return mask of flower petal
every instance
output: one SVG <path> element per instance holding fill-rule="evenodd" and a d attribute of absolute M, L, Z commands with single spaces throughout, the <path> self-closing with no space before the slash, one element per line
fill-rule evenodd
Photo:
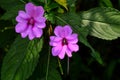
<path fill-rule="evenodd" d="M 27 37 L 28 33 L 27 35 L 26 32 L 22 32 L 21 35 L 22 39 L 23 38 Z"/>
<path fill-rule="evenodd" d="M 58 42 L 62 40 L 62 38 L 60 37 L 51 36 L 50 39 L 51 40 L 55 42 Z"/>
<path fill-rule="evenodd" d="M 29 24 L 28 29 L 21 33 L 22 38 L 23 38 L 27 37 L 28 34 L 28 39 L 29 38 L 31 40 L 36 37 L 35 36 L 33 33 L 31 24 L 30 26 Z"/>
<path fill-rule="evenodd" d="M 18 33 L 20 33 L 24 31 L 27 27 L 27 24 L 25 23 L 18 23 L 15 27 L 15 31 Z"/>
<path fill-rule="evenodd" d="M 68 44 L 68 48 L 72 51 L 77 52 L 79 50 L 79 46 L 76 44 Z"/>
<path fill-rule="evenodd" d="M 33 17 L 35 12 L 35 8 L 36 6 L 32 3 L 30 2 L 25 5 L 25 9 L 27 13 L 28 14 Z"/>
<path fill-rule="evenodd" d="M 62 59 L 65 57 L 65 54 L 67 46 L 63 46 L 61 51 L 58 55 L 59 58 Z"/>
<path fill-rule="evenodd" d="M 56 42 L 50 41 L 49 44 L 51 46 L 57 46 L 59 44 Z"/>
<path fill-rule="evenodd" d="M 61 33 L 63 32 L 60 32 L 64 29 L 63 28 L 62 26 L 56 26 L 55 30 L 54 31 L 55 35 L 59 37 L 61 37 Z"/>
<path fill-rule="evenodd" d="M 50 41 L 53 41 L 56 36 L 50 36 Z"/>
<path fill-rule="evenodd" d="M 27 23 L 29 21 L 19 16 L 17 16 L 16 19 L 17 22 L 23 23 Z"/>
<path fill-rule="evenodd" d="M 45 22 L 46 20 L 46 18 L 44 17 L 39 16 L 41 17 L 36 17 L 34 18 L 37 23 Z"/>
<path fill-rule="evenodd" d="M 71 35 L 72 34 L 72 30 L 70 26 L 68 25 L 66 25 L 63 27 L 64 31 L 64 35 L 65 37 Z"/>
<path fill-rule="evenodd" d="M 28 35 L 31 28 L 32 27 L 26 26 L 28 27 L 25 31 L 21 33 L 22 38 L 28 37 L 26 36 Z"/>
<path fill-rule="evenodd" d="M 20 10 L 18 16 L 16 17 L 16 21 L 19 22 L 25 22 L 26 23 L 28 21 L 26 20 L 30 18 L 30 16 L 23 11 Z"/>
<path fill-rule="evenodd" d="M 57 46 L 58 43 L 53 41 L 55 40 L 53 39 L 57 36 L 50 36 L 50 40 L 49 45 L 52 46 Z"/>
<path fill-rule="evenodd" d="M 66 55 L 67 53 L 68 57 L 72 57 L 72 53 L 70 49 L 68 47 L 66 50 Z"/>
<path fill-rule="evenodd" d="M 29 39 L 31 40 L 35 38 L 35 36 L 33 32 L 32 27 L 33 26 L 29 25 L 28 36 Z"/>
<path fill-rule="evenodd" d="M 68 41 L 69 40 L 73 40 L 77 38 L 78 38 L 78 34 L 74 33 L 66 37 Z"/>
<path fill-rule="evenodd" d="M 62 50 L 62 46 L 58 45 L 58 46 L 52 48 L 52 54 L 53 56 L 57 56 L 61 51 Z"/>
<path fill-rule="evenodd" d="M 19 12 L 19 16 L 23 18 L 23 19 L 27 19 L 31 17 L 26 13 L 24 11 L 20 10 Z"/>
<path fill-rule="evenodd" d="M 62 41 L 61 42 L 62 38 L 61 37 L 51 36 L 50 35 L 50 40 L 49 44 L 52 46 L 55 46 L 63 44 L 61 43 Z"/>
<path fill-rule="evenodd" d="M 77 37 L 76 39 L 72 40 L 68 40 L 68 43 L 72 44 L 76 44 L 78 41 Z"/>
<path fill-rule="evenodd" d="M 43 16 L 44 14 L 44 10 L 42 6 L 36 6 L 35 11 L 35 16 L 33 17 Z"/>
<path fill-rule="evenodd" d="M 40 22 L 42 23 L 35 23 L 35 26 L 41 29 L 41 28 L 45 28 L 46 26 L 45 22 Z"/>
<path fill-rule="evenodd" d="M 78 41 L 78 34 L 74 34 L 76 33 L 73 34 L 66 37 L 66 38 L 68 41 L 68 43 L 77 43 Z"/>
<path fill-rule="evenodd" d="M 33 27 L 33 32 L 36 37 L 39 38 L 41 37 L 43 33 L 42 29 L 36 28 L 38 27 Z"/>
<path fill-rule="evenodd" d="M 50 41 L 49 44 L 52 46 L 56 46 L 58 45 L 63 46 L 61 44 L 63 43 L 59 42 Z"/>

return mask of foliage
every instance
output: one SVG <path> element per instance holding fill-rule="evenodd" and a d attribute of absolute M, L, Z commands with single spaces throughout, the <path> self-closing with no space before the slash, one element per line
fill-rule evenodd
<path fill-rule="evenodd" d="M 0 0 L 0 38 L 1 36 L 0 43 L 0 63 L 1 73 L 0 80 L 119 80 L 120 78 L 119 74 L 120 74 L 119 70 L 120 62 L 120 53 L 119 55 L 120 49 L 120 14 L 120 0 L 85 0 Z M 47 19 L 46 24 L 47 25 L 45 29 L 44 30 L 43 35 L 40 39 L 28 40 L 28 38 L 22 38 L 18 35 L 20 34 L 15 33 L 15 27 L 16 23 L 15 18 L 18 14 L 19 9 L 20 10 L 24 10 L 25 4 L 29 2 L 33 2 L 35 5 L 40 5 L 44 7 L 45 11 L 44 15 Z M 78 34 L 78 38 L 79 40 L 78 44 L 80 48 L 81 49 L 77 52 L 72 54 L 72 58 L 69 58 L 65 57 L 65 59 L 61 60 L 58 59 L 58 57 L 53 57 L 51 54 L 51 48 L 49 45 L 49 39 L 50 35 L 53 35 L 54 29 L 56 25 L 70 25 L 73 30 L 73 32 Z"/>

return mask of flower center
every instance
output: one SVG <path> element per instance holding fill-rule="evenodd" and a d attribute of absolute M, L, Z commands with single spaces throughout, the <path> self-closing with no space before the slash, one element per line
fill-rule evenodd
<path fill-rule="evenodd" d="M 63 38 L 62 42 L 62 46 L 67 45 L 68 45 L 67 39 Z"/>
<path fill-rule="evenodd" d="M 28 24 L 34 26 L 34 24 L 35 22 L 33 18 L 30 18 L 28 22 Z"/>

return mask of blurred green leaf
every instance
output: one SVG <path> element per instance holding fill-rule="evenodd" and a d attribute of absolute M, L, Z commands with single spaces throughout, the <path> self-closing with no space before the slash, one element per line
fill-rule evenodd
<path fill-rule="evenodd" d="M 83 43 L 85 45 L 90 48 L 92 52 L 91 55 L 101 64 L 103 64 L 103 62 L 101 58 L 99 53 L 94 50 L 87 40 L 87 36 L 89 32 L 89 28 L 90 30 L 89 26 L 85 27 L 80 27 L 82 26 L 81 21 L 81 19 L 80 14 L 72 13 L 66 13 L 68 14 L 64 14 L 57 16 L 56 15 L 57 24 L 62 25 L 67 25 L 65 24 L 71 25 L 72 28 L 74 32 L 78 34 L 79 41 Z"/>
<path fill-rule="evenodd" d="M 105 71 L 104 78 L 105 76 L 106 80 L 110 80 L 112 78 L 113 72 L 116 66 L 116 64 L 117 62 L 113 60 L 113 62 L 111 59 L 111 61 L 107 67 L 107 69 Z"/>
<path fill-rule="evenodd" d="M 41 38 L 42 39 L 37 39 L 30 41 L 26 38 L 27 39 L 23 39 L 20 37 L 18 37 L 15 41 L 6 55 L 3 62 L 2 67 L 1 76 L 1 80 L 25 80 L 31 75 L 34 70 L 34 68 L 35 68 L 38 61 L 39 56 L 39 52 L 41 51 L 43 43 L 43 39 Z"/>
<path fill-rule="evenodd" d="M 91 28 L 90 33 L 90 35 L 103 39 L 108 40 L 112 40 L 117 38 L 120 37 L 120 12 L 117 10 L 113 8 L 108 8 L 102 7 L 104 8 L 96 8 L 86 11 L 79 15 L 81 15 L 81 26 L 84 27 L 89 26 Z"/>
<path fill-rule="evenodd" d="M 111 0 L 99 0 L 100 2 L 99 1 L 100 6 L 105 7 L 113 7 Z"/>

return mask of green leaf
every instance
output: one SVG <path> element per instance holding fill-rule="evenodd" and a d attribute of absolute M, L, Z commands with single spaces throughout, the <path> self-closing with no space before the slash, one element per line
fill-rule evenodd
<path fill-rule="evenodd" d="M 99 53 L 92 48 L 92 47 L 87 40 L 87 37 L 89 33 L 89 28 L 90 30 L 89 26 L 85 27 L 80 27 L 84 25 L 82 24 L 81 23 L 81 18 L 79 14 L 73 13 L 66 13 L 68 14 L 64 14 L 57 16 L 56 15 L 57 24 L 62 25 L 66 25 L 67 24 L 71 25 L 72 28 L 74 32 L 78 34 L 79 41 L 83 43 L 85 45 L 90 48 L 92 52 L 91 55 L 101 64 L 103 64 L 103 62 L 101 58 Z"/>
<path fill-rule="evenodd" d="M 113 8 L 108 8 L 102 7 L 104 8 L 95 8 L 84 12 L 80 14 L 81 16 L 81 26 L 83 27 L 87 27 L 89 26 L 91 28 L 90 33 L 90 35 L 103 39 L 108 40 L 112 40 L 117 38 L 120 37 L 120 12 Z"/>
<path fill-rule="evenodd" d="M 7 1 L 3 0 L 0 0 L 0 5 L 3 9 L 8 11 L 9 10 L 12 8 L 17 6 L 18 5 L 22 5 L 23 4 L 22 0 L 5 0 Z"/>
<path fill-rule="evenodd" d="M 68 5 L 72 7 L 75 6 L 75 2 L 78 0 L 67 0 Z"/>
<path fill-rule="evenodd" d="M 47 14 L 47 12 L 45 15 L 46 19 L 50 21 L 50 22 L 54 24 L 55 22 L 55 18 L 53 17 L 55 17 L 54 13 Z"/>
<path fill-rule="evenodd" d="M 14 7 L 12 7 L 8 10 L 6 12 L 1 18 L 1 19 L 6 20 L 15 18 L 15 16 L 17 16 L 19 10 L 21 10 L 25 7 L 24 6 L 22 3 L 21 5 L 17 5 Z"/>
<path fill-rule="evenodd" d="M 70 11 L 72 12 L 73 10 L 73 12 L 76 11 L 76 1 L 78 0 L 67 0 L 68 6 Z"/>
<path fill-rule="evenodd" d="M 31 75 L 34 70 L 34 68 L 35 68 L 38 61 L 39 56 L 39 52 L 41 51 L 43 43 L 43 39 L 41 37 L 40 41 L 39 39 L 37 39 L 30 41 L 27 39 L 23 39 L 20 37 L 18 37 L 13 44 L 8 52 L 5 57 L 2 65 L 1 80 L 25 80 Z"/>
<path fill-rule="evenodd" d="M 100 2 L 100 6 L 105 7 L 113 7 L 112 2 L 109 0 L 100 0 L 99 4 Z"/>
<path fill-rule="evenodd" d="M 16 15 L 17 15 L 19 10 L 23 10 L 24 9 L 24 5 L 26 5 L 21 1 L 23 0 L 9 0 L 3 1 L 5 0 L 0 0 L 0 6 L 6 11 L 5 14 L 0 18 L 6 20 L 10 19 L 14 19 Z"/>

